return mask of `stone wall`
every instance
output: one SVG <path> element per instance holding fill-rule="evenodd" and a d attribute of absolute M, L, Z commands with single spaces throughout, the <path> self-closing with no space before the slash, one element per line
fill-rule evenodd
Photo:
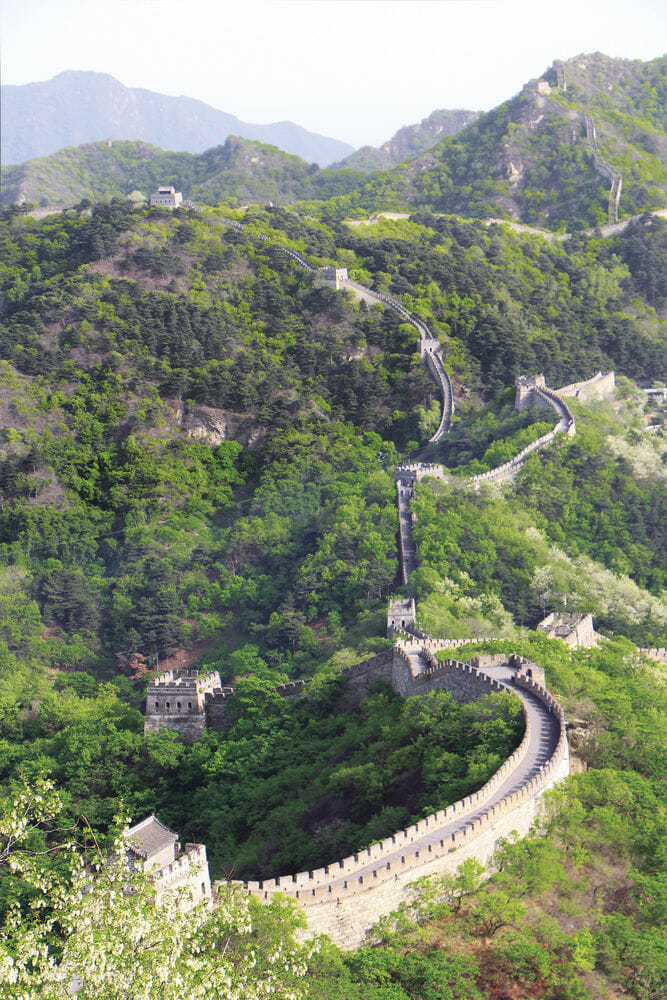
<path fill-rule="evenodd" d="M 559 418 L 553 430 L 528 445 L 509 461 L 486 472 L 472 477 L 468 480 L 476 489 L 484 482 L 501 482 L 512 478 L 523 466 L 527 457 L 534 452 L 544 449 L 554 441 L 558 433 L 566 433 L 571 436 L 577 432 L 574 417 L 568 405 L 561 397 L 562 390 L 556 392 L 546 387 L 543 374 L 531 377 L 523 376 L 517 379 L 516 388 L 515 408 L 520 411 L 529 406 L 538 406 L 547 410 L 554 410 Z M 396 479 L 402 489 L 412 488 L 413 484 L 427 477 L 439 478 L 445 481 L 452 478 L 441 465 L 434 463 L 407 463 L 398 467 L 396 471 Z M 600 378 L 596 377 L 583 383 L 576 383 L 580 387 L 593 383 L 606 387 L 613 382 L 614 372 Z"/>
<path fill-rule="evenodd" d="M 589 648 L 597 645 L 597 636 L 595 632 L 591 613 L 578 613 L 552 612 L 536 627 L 552 638 L 559 638 L 570 648 Z"/>
<path fill-rule="evenodd" d="M 346 277 L 337 283 L 336 288 L 346 289 L 368 302 L 380 304 L 389 307 L 417 329 L 420 337 L 420 351 L 435 382 L 439 386 L 442 398 L 442 410 L 440 424 L 429 441 L 438 441 L 448 431 L 454 408 L 454 404 L 451 380 L 443 365 L 440 345 L 438 340 L 434 338 L 426 323 L 418 316 L 412 313 L 396 297 L 380 292 L 375 292 Z"/>
<path fill-rule="evenodd" d="M 205 845 L 188 843 L 180 856 L 161 868 L 154 879 L 158 898 L 166 892 L 178 889 L 184 891 L 183 908 L 187 911 L 202 902 L 212 903 L 212 889 Z"/>
<path fill-rule="evenodd" d="M 163 673 L 149 685 L 147 696 L 144 733 L 157 732 L 162 729 L 178 732 L 186 741 L 192 742 L 200 738 L 206 729 L 223 731 L 233 723 L 229 713 L 229 700 L 234 694 L 234 686 L 222 686 L 217 672 L 201 675 L 189 670 L 177 670 Z M 352 692 L 367 693 L 375 679 L 383 678 L 391 684 L 394 676 L 394 650 L 389 650 L 337 672 L 337 676 L 345 677 Z M 276 691 L 280 696 L 289 700 L 307 694 L 311 678 L 304 678 L 278 685 Z M 401 679 L 400 685 L 405 688 L 405 682 Z"/>
<path fill-rule="evenodd" d="M 413 515 L 410 510 L 410 502 L 413 492 L 412 487 L 406 487 L 401 482 L 397 482 L 397 495 L 399 522 L 399 551 L 402 579 L 403 585 L 407 584 L 413 571 L 416 567 L 416 550 L 412 528 L 412 521 Z"/>
<path fill-rule="evenodd" d="M 613 396 L 615 389 L 615 375 L 614 370 L 603 374 L 600 370 L 591 378 L 570 384 L 555 391 L 557 395 L 563 397 L 575 397 L 583 400 L 596 397 L 609 398 Z"/>
<path fill-rule="evenodd" d="M 472 477 L 470 482 L 476 487 L 485 482 L 495 481 L 499 482 L 513 477 L 523 466 L 527 457 L 534 452 L 544 449 L 556 439 L 556 430 L 552 430 L 521 450 L 513 459 L 484 473 L 478 474 Z"/>
<path fill-rule="evenodd" d="M 317 870 L 247 884 L 247 890 L 266 902 L 278 891 L 294 899 L 306 911 L 309 933 L 328 933 L 340 947 L 357 947 L 376 920 L 413 895 L 412 882 L 423 875 L 455 871 L 464 859 L 472 856 L 487 862 L 501 838 L 516 830 L 521 836 L 529 830 L 544 790 L 568 772 L 569 760 L 564 715 L 556 702 L 523 665 L 513 679 L 517 687 L 530 690 L 542 707 L 538 712 L 533 701 L 524 703 L 526 731 L 520 746 L 480 790 L 357 854 Z M 417 641 L 412 635 L 397 638 L 393 649 L 341 671 L 352 690 L 365 695 L 376 680 L 385 679 L 403 698 L 446 689 L 460 702 L 468 702 L 495 691 L 507 690 L 506 686 L 479 668 L 497 662 L 498 656 L 479 656 L 473 664 L 450 659 L 438 663 L 435 652 L 445 646 L 424 636 Z M 199 679 L 193 671 L 176 671 L 159 677 L 149 687 L 145 727 L 146 733 L 165 727 L 179 732 L 187 739 L 197 739 L 207 727 L 224 730 L 229 724 L 229 702 L 234 688 L 222 688 L 217 673 Z M 336 287 L 348 288 L 368 301 L 381 303 L 393 309 L 420 332 L 420 350 L 443 395 L 443 413 L 434 441 L 447 430 L 453 409 L 451 383 L 442 363 L 438 344 L 423 321 L 409 312 L 400 301 L 382 293 L 375 293 L 336 273 Z M 412 538 L 409 501 L 415 482 L 428 474 L 447 478 L 441 466 L 417 464 L 396 470 L 404 577 L 416 559 Z M 576 432 L 570 408 L 537 377 L 520 395 L 521 408 L 530 399 L 559 413 L 559 423 L 550 434 L 526 449 L 507 466 L 517 469 L 527 454 L 551 442 L 557 431 Z M 307 694 L 306 681 L 294 681 L 277 689 L 285 699 Z M 553 753 L 532 777 L 521 778 L 535 770 L 552 745 L 554 716 L 558 721 L 558 741 Z M 283 246 L 286 255 L 310 272 L 316 271 L 302 255 Z M 502 467 L 475 479 L 501 478 L 506 470 Z M 538 727 L 531 750 L 531 711 Z M 174 871 L 174 879 L 186 874 Z"/>
<path fill-rule="evenodd" d="M 667 663 L 667 650 L 664 646 L 658 648 L 654 647 L 652 648 L 639 648 L 639 652 L 645 656 L 663 663 Z"/>
<path fill-rule="evenodd" d="M 454 405 L 451 380 L 444 368 L 439 351 L 430 350 L 424 353 L 429 370 L 433 378 L 439 386 L 443 401 L 441 420 L 438 427 L 429 440 L 431 442 L 437 442 L 449 429 L 451 420 L 454 410 Z"/>
<path fill-rule="evenodd" d="M 486 864 L 500 840 L 514 831 L 524 836 L 528 831 L 538 811 L 540 795 L 569 771 L 569 760 L 564 713 L 554 698 L 533 680 L 520 675 L 515 678 L 516 686 L 531 691 L 559 723 L 559 738 L 554 753 L 535 776 L 467 823 L 465 818 L 479 811 L 526 758 L 531 738 L 529 718 L 521 745 L 482 789 L 359 853 L 319 869 L 264 881 L 246 883 L 247 890 L 265 903 L 278 891 L 295 900 L 306 913 L 309 935 L 326 932 L 341 948 L 354 948 L 361 944 L 368 929 L 380 918 L 414 895 L 411 885 L 416 878 L 435 873 L 455 873 L 462 861 L 472 856 Z M 483 690 L 494 689 L 495 681 L 457 661 L 447 661 L 421 679 L 413 678 L 421 693 L 436 689 L 446 676 L 460 680 L 462 696 L 467 697 L 466 684 L 476 687 L 475 697 Z M 443 833 L 454 821 L 458 824 L 455 833 Z"/>

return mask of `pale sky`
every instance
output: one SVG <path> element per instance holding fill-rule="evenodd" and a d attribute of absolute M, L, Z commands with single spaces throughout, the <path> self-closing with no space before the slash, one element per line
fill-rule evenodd
<path fill-rule="evenodd" d="M 358 145 L 383 143 L 402 125 L 417 122 L 439 107 L 487 110 L 516 93 L 527 80 L 541 75 L 554 60 L 597 50 L 611 56 L 648 60 L 662 55 L 667 47 L 667 4 L 662 0 L 351 0 L 37 0 L 0 0 L 2 83 L 19 84 L 48 79 L 64 70 L 95 70 L 110 73 L 127 86 L 196 98 L 249 122 L 265 123 L 289 119 L 312 130 Z"/>

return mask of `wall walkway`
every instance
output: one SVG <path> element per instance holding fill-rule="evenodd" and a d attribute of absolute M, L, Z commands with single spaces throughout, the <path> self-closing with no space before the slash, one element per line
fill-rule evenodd
<path fill-rule="evenodd" d="M 326 933 L 343 949 L 360 946 L 368 929 L 382 916 L 413 895 L 411 883 L 421 876 L 434 873 L 454 873 L 466 857 L 474 856 L 484 863 L 489 860 L 500 838 L 515 830 L 525 835 L 534 820 L 543 791 L 569 772 L 569 758 L 563 711 L 544 688 L 506 665 L 481 671 L 451 659 L 412 676 L 409 693 L 419 694 L 445 687 L 466 701 L 487 691 L 509 689 L 521 698 L 527 727 L 521 745 L 482 789 L 363 851 L 317 870 L 244 884 L 255 897 L 268 903 L 278 891 L 293 899 L 306 913 L 309 934 Z"/>
<path fill-rule="evenodd" d="M 407 322 L 415 327 L 420 337 L 420 353 L 425 359 L 430 372 L 440 390 L 442 398 L 442 413 L 439 425 L 429 441 L 436 442 L 448 431 L 454 410 L 454 403 L 451 380 L 443 365 L 440 343 L 431 333 L 426 323 L 418 316 L 410 312 L 399 299 L 385 293 L 376 292 L 347 277 L 339 281 L 338 287 L 343 290 L 349 290 L 359 298 L 371 304 L 379 304 L 394 310 Z M 291 248 L 283 246 L 281 248 L 287 256 L 301 267 L 311 273 L 316 274 L 318 269 L 314 267 L 306 257 Z M 245 230 L 245 225 L 234 220 L 226 220 L 227 225 L 238 230 Z M 259 239 L 266 242 L 268 238 L 263 233 L 257 233 Z"/>
<path fill-rule="evenodd" d="M 611 184 L 608 199 L 608 225 L 618 224 L 618 209 L 622 188 L 622 174 L 613 167 L 601 159 L 597 139 L 597 135 L 593 117 L 586 113 L 584 119 L 587 141 L 593 154 L 595 168 L 599 174 L 609 180 Z"/>

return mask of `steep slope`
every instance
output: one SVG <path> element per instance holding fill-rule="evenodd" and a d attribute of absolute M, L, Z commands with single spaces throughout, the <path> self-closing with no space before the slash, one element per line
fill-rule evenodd
<path fill-rule="evenodd" d="M 620 60 L 597 54 L 553 64 L 543 79 L 530 81 L 520 93 L 410 162 L 372 178 L 355 196 L 330 206 L 342 216 L 417 205 L 479 218 L 501 216 L 552 228 L 576 228 L 599 225 L 618 217 L 625 218 L 667 204 L 667 143 L 664 119 L 666 80 L 665 57 L 647 62 Z"/>
<path fill-rule="evenodd" d="M 380 147 L 364 146 L 340 162 L 337 166 L 367 171 L 384 170 L 416 156 L 429 149 L 446 137 L 454 135 L 479 117 L 479 112 L 459 109 L 455 110 L 441 109 L 435 111 L 419 123 L 405 126 Z"/>
<path fill-rule="evenodd" d="M 362 179 L 361 173 L 350 170 L 323 170 L 275 147 L 230 135 L 222 146 L 215 147 L 201 154 L 166 152 L 145 142 L 99 142 L 61 150 L 51 156 L 36 159 L 2 171 L 1 199 L 3 204 L 30 202 L 52 207 L 67 207 L 87 198 L 93 200 L 111 196 L 126 196 L 138 191 L 145 199 L 161 183 L 173 183 L 184 195 L 212 205 L 224 199 L 236 203 L 251 201 L 288 203 L 305 198 L 325 198 L 354 189 Z"/>
<path fill-rule="evenodd" d="M 47 81 L 18 86 L 6 85 L 2 87 L 2 146 L 4 164 L 16 164 L 40 156 L 49 155 L 64 147 L 105 139 L 141 140 L 165 148 L 198 153 L 222 142 L 231 134 L 273 144 L 308 161 L 326 165 L 352 151 L 350 144 L 311 132 L 290 121 L 262 125 L 244 122 L 234 116 L 192 98 L 167 96 L 144 89 L 126 87 L 108 73 L 66 71 Z"/>

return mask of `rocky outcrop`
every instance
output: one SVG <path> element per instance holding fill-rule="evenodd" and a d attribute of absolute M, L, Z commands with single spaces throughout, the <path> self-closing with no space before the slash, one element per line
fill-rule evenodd
<path fill-rule="evenodd" d="M 211 406 L 183 404 L 174 400 L 172 404 L 176 412 L 176 420 L 187 437 L 192 438 L 213 447 L 217 447 L 224 440 L 236 440 L 245 447 L 255 446 L 265 438 L 267 432 L 265 427 L 258 424 L 252 416 L 238 414 Z"/>

